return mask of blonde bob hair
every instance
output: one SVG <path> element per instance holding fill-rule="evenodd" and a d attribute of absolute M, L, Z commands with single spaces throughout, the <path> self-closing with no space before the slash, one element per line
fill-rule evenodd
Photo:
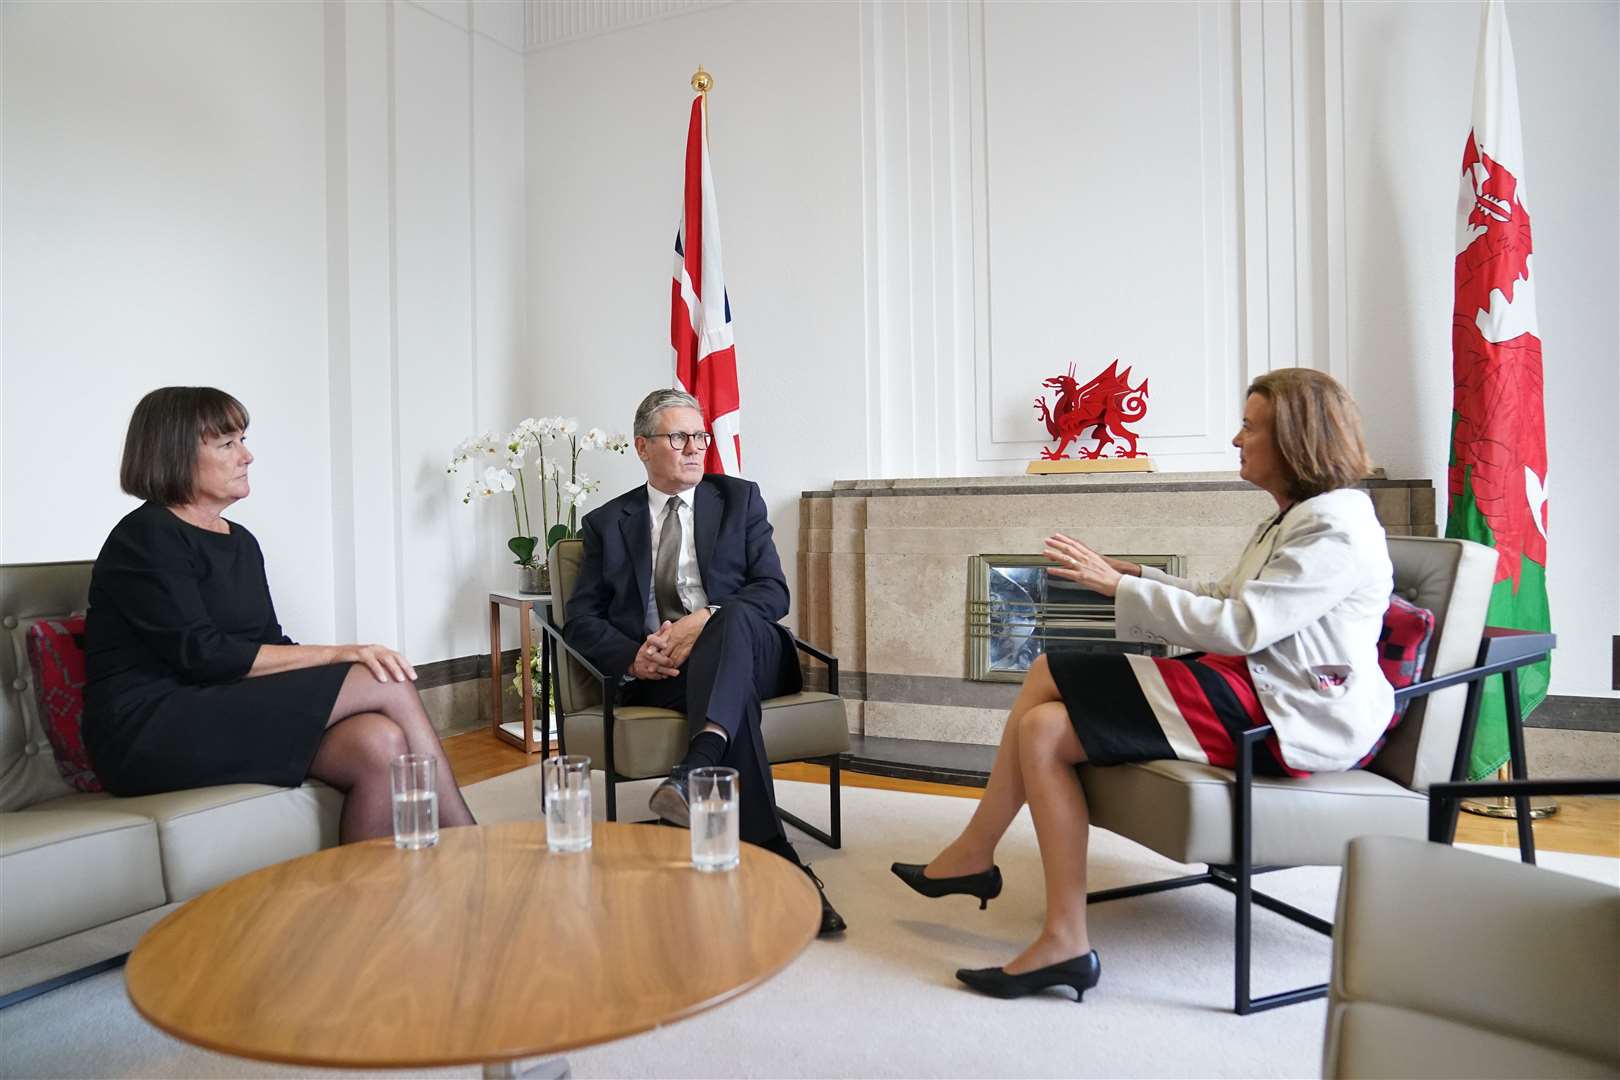
<path fill-rule="evenodd" d="M 1333 377 L 1315 370 L 1297 367 L 1273 370 L 1253 380 L 1246 393 L 1261 396 L 1273 405 L 1272 434 L 1287 476 L 1289 496 L 1296 501 L 1355 484 L 1371 472 L 1372 467 L 1365 445 L 1358 408 L 1348 392 Z"/>

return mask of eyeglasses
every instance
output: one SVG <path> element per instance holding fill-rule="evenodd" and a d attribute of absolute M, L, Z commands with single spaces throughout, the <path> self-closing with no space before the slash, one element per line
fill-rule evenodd
<path fill-rule="evenodd" d="M 673 449 L 677 451 L 683 451 L 689 440 L 700 450 L 707 450 L 713 442 L 713 435 L 707 431 L 690 432 L 673 431 L 663 434 Z"/>

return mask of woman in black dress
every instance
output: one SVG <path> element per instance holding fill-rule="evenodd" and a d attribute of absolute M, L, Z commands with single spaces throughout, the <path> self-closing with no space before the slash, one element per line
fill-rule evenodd
<path fill-rule="evenodd" d="M 382 645 L 299 645 L 283 634 L 271 602 L 260 545 L 248 530 L 220 515 L 248 493 L 247 411 L 235 398 L 214 388 L 166 387 L 145 395 L 131 417 L 119 476 L 124 492 L 146 501 L 115 525 L 93 567 L 86 627 L 87 677 L 84 738 L 94 769 L 108 791 L 122 797 L 247 781 L 292 787 L 313 776 L 345 793 L 339 839 L 347 842 L 392 834 L 389 761 L 405 752 L 435 756 L 441 823 L 447 826 L 474 824 L 415 687 L 415 671 L 402 655 Z"/>

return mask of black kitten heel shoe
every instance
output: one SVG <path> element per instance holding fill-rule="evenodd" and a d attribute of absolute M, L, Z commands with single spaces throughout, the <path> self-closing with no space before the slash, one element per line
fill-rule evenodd
<path fill-rule="evenodd" d="M 932 898 L 958 894 L 970 895 L 979 898 L 981 911 L 987 907 L 988 901 L 999 896 L 1002 890 L 1002 878 L 999 867 L 993 865 L 989 871 L 946 878 L 929 878 L 924 875 L 925 864 L 906 864 L 897 862 L 892 864 L 891 871 L 911 888 L 920 894 Z"/>
<path fill-rule="evenodd" d="M 958 969 L 955 977 L 971 988 L 985 994 L 1006 999 L 1023 997 L 1054 986 L 1068 986 L 1076 992 L 1076 1003 L 1083 1001 L 1084 992 L 1097 984 L 1100 974 L 1100 960 L 1095 949 L 1087 954 L 1021 974 L 1009 975 L 1000 967 L 977 969 Z"/>

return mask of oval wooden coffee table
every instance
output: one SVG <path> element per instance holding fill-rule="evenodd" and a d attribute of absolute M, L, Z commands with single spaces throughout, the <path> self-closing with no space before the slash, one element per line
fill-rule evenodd
<path fill-rule="evenodd" d="M 157 1027 L 192 1044 L 246 1058 L 305 1066 L 387 1068 L 508 1063 L 608 1041 L 669 1023 L 720 1004 L 780 972 L 813 938 L 819 925 L 819 899 L 805 875 L 786 861 L 745 843 L 737 871 L 705 875 L 690 868 L 688 833 L 670 828 L 596 822 L 591 852 L 550 854 L 541 822 L 444 829 L 435 849 L 400 851 L 387 839 L 329 849 L 254 872 L 194 899 L 150 929 L 129 957 L 126 986 L 136 1009 Z"/>

